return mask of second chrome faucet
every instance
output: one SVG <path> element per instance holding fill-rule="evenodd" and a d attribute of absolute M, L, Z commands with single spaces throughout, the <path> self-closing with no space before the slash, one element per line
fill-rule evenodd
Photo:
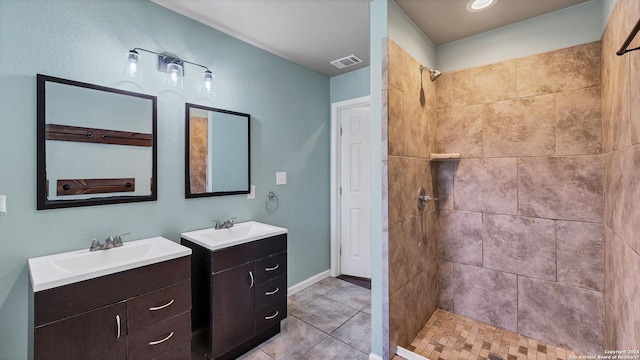
<path fill-rule="evenodd" d="M 122 236 L 125 236 L 131 234 L 128 232 L 127 233 L 117 234 L 114 239 L 113 235 L 108 237 L 102 245 L 99 240 L 95 239 L 82 239 L 82 241 L 91 241 L 90 251 L 92 252 L 94 251 L 111 249 L 112 248 L 119 247 L 123 246 Z"/>
<path fill-rule="evenodd" d="M 234 226 L 234 221 L 236 218 L 237 217 L 232 217 L 223 222 L 222 222 L 219 220 L 213 220 L 213 221 L 215 224 L 214 229 L 218 230 L 221 229 L 225 229 L 230 228 Z"/>

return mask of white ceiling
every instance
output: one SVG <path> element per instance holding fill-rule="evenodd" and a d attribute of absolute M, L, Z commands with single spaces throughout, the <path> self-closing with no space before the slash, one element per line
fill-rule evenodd
<path fill-rule="evenodd" d="M 150 0 L 158 4 L 241 40 L 329 77 L 348 72 L 369 65 L 369 0 Z M 328 62 L 354 54 L 365 62 L 340 70 Z"/>
<path fill-rule="evenodd" d="M 329 77 L 348 72 L 369 65 L 369 0 L 150 0 L 158 4 L 260 48 Z M 394 0 L 425 35 L 437 45 L 456 40 L 592 0 L 500 0 L 485 12 L 470 13 L 466 11 L 467 0 Z M 337 69 L 328 62 L 353 54 L 362 59 L 364 63 L 343 69 Z"/>
<path fill-rule="evenodd" d="M 394 0 L 397 4 L 428 38 L 436 45 L 440 45 L 538 16 L 592 0 L 500 0 L 487 10 L 473 13 L 467 11 L 466 6 L 469 0 Z"/>

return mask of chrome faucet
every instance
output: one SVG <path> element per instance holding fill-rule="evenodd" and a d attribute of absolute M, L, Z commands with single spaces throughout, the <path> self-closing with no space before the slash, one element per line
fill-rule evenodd
<path fill-rule="evenodd" d="M 108 237 L 102 245 L 100 241 L 94 238 L 92 239 L 82 239 L 82 241 L 91 241 L 91 245 L 89 250 L 92 252 L 94 251 L 111 249 L 111 248 L 123 246 L 123 242 L 121 237 L 130 234 L 129 232 L 125 233 L 119 234 L 115 236 L 115 239 L 112 235 Z"/>
<path fill-rule="evenodd" d="M 234 226 L 234 219 L 236 219 L 236 217 L 233 217 L 228 219 L 223 223 L 222 228 L 230 228 Z"/>
<path fill-rule="evenodd" d="M 213 220 L 213 221 L 215 224 L 214 228 L 215 230 L 224 229 L 230 228 L 234 226 L 234 219 L 236 219 L 236 217 L 232 217 L 223 222 L 222 222 L 219 220 Z"/>

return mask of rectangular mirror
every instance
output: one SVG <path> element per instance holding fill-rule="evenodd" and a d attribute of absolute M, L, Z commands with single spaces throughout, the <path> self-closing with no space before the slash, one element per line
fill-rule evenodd
<path fill-rule="evenodd" d="M 187 198 L 241 194 L 248 194 L 250 185 L 250 115 L 242 113 L 186 103 L 186 125 L 185 194 Z"/>
<path fill-rule="evenodd" d="M 37 74 L 37 206 L 38 210 L 58 208 L 157 200 L 156 180 L 157 146 L 156 130 L 157 124 L 157 101 L 155 96 L 142 94 Z"/>

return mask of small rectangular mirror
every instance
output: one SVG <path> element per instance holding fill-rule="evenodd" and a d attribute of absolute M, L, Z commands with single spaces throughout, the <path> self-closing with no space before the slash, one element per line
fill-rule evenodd
<path fill-rule="evenodd" d="M 248 194 L 250 185 L 250 115 L 243 113 L 186 103 L 186 125 L 185 194 L 187 198 L 241 194 Z"/>
<path fill-rule="evenodd" d="M 38 159 L 37 176 L 37 210 L 47 209 L 157 200 L 156 182 L 157 147 L 156 132 L 157 105 L 155 96 L 142 94 L 37 74 L 37 155 Z"/>

